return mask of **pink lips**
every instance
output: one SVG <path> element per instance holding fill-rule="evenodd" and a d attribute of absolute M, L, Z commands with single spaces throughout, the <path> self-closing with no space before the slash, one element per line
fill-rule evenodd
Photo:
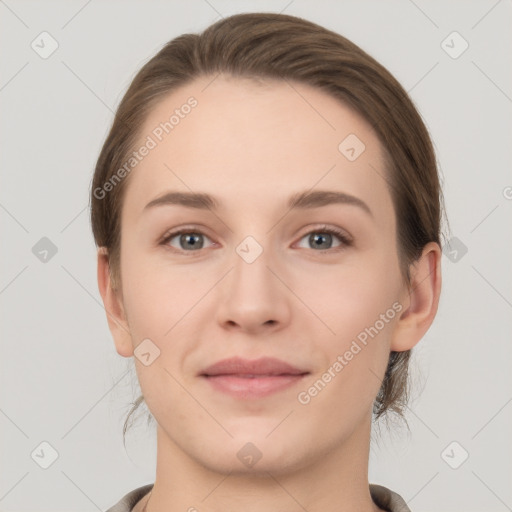
<path fill-rule="evenodd" d="M 236 357 L 217 362 L 202 371 L 199 375 L 204 378 L 217 390 L 231 395 L 237 398 L 247 399 L 252 398 L 261 398 L 285 389 L 297 383 L 310 372 L 293 366 L 278 359 L 265 357 L 255 360 L 249 360 Z"/>

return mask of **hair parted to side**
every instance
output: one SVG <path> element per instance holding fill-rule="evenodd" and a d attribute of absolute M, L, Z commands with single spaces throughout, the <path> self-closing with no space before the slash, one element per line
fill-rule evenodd
<path fill-rule="evenodd" d="M 99 199 L 94 192 L 110 179 L 127 159 L 141 133 L 142 126 L 153 107 L 177 88 L 204 76 L 216 77 L 220 73 L 237 77 L 286 80 L 306 84 L 320 89 L 356 110 L 372 127 L 384 148 L 386 176 L 397 220 L 397 247 L 403 279 L 410 285 L 409 266 L 418 259 L 427 243 L 433 241 L 441 245 L 441 219 L 444 209 L 434 150 L 428 131 L 408 94 L 388 70 L 354 43 L 339 34 L 299 17 L 270 13 L 245 13 L 231 16 L 215 23 L 199 34 L 184 34 L 170 41 L 139 70 L 118 106 L 112 126 L 102 148 L 96 165 L 91 188 L 91 222 L 96 245 L 108 249 L 110 273 L 114 289 L 119 289 L 121 284 L 120 251 L 120 223 L 123 194 L 129 175 L 103 197 Z M 402 417 L 409 397 L 408 367 L 411 351 L 391 352 L 383 383 L 375 400 L 373 413 L 376 420 L 390 410 Z M 124 435 L 131 415 L 144 400 L 141 394 L 134 404 L 124 424 Z"/>

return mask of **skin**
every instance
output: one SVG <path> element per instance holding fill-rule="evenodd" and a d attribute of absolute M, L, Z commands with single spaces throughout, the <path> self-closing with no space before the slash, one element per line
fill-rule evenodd
<path fill-rule="evenodd" d="M 141 390 L 157 424 L 157 466 L 155 483 L 147 511 L 182 511 L 194 507 L 201 511 L 330 511 L 378 511 L 369 494 L 368 465 L 372 405 L 380 387 L 390 350 L 401 351 L 413 348 L 429 328 L 437 312 L 441 283 L 439 245 L 430 242 L 412 268 L 412 293 L 401 277 L 398 262 L 395 213 L 384 175 L 381 144 L 364 118 L 322 91 L 308 86 L 277 81 L 257 83 L 246 79 L 222 76 L 202 78 L 172 93 L 152 110 L 141 133 L 141 141 L 192 95 L 199 103 L 129 174 L 121 218 L 121 288 L 113 290 L 105 250 L 98 250 L 98 282 L 117 353 L 132 358 L 135 348 L 147 337 L 160 349 L 160 356 L 147 367 L 134 357 Z M 259 400 L 241 400 L 216 391 L 196 374 L 215 361 L 236 355 L 253 360 L 262 356 L 275 357 L 312 372 L 299 384 Z M 372 325 L 397 301 L 403 308 L 306 406 L 298 402 L 297 395 L 318 380 L 363 329 Z M 313 209 L 289 211 L 285 203 L 291 194 L 309 189 L 340 191 L 356 196 L 367 204 L 373 215 L 354 205 L 334 204 Z M 217 196 L 222 207 L 216 212 L 172 205 L 143 209 L 149 202 L 168 191 L 203 192 Z M 202 248 L 187 251 L 177 235 L 166 246 L 158 244 L 169 229 L 191 225 L 205 234 Z M 354 240 L 348 247 L 335 236 L 318 250 L 307 235 L 322 232 L 321 225 L 340 228 Z M 367 145 L 365 151 L 352 163 L 337 149 L 340 142 L 352 132 Z M 235 248 L 250 234 L 264 250 L 251 265 L 238 255 Z M 251 441 L 263 456 L 252 468 L 241 463 L 236 453 Z M 147 496 L 137 504 L 136 511 L 143 509 Z"/>

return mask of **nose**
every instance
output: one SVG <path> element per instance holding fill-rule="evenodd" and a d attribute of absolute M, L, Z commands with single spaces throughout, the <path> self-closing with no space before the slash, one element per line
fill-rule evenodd
<path fill-rule="evenodd" d="M 270 257 L 270 251 L 258 249 L 254 241 L 249 240 L 247 245 L 240 244 L 234 256 L 232 269 L 224 279 L 218 291 L 219 304 L 217 310 L 218 321 L 225 329 L 238 330 L 253 334 L 278 330 L 288 324 L 290 319 L 290 306 L 291 294 L 284 284 L 286 277 L 280 276 L 279 265 L 275 260 Z"/>

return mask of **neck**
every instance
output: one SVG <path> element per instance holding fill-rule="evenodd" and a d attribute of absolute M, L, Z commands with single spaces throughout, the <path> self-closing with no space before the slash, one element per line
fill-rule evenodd
<path fill-rule="evenodd" d="M 356 428 L 343 445 L 331 448 L 326 453 L 316 454 L 300 467 L 291 471 L 258 463 L 249 473 L 240 471 L 238 466 L 231 471 L 222 473 L 206 467 L 179 448 L 161 428 L 157 425 L 157 467 L 155 483 L 147 507 L 147 512 L 167 511 L 214 512 L 241 509 L 245 512 L 260 512 L 267 509 L 276 512 L 347 512 L 357 510 L 361 512 L 375 512 L 380 510 L 372 501 L 369 490 L 368 467 L 371 418 Z"/>

